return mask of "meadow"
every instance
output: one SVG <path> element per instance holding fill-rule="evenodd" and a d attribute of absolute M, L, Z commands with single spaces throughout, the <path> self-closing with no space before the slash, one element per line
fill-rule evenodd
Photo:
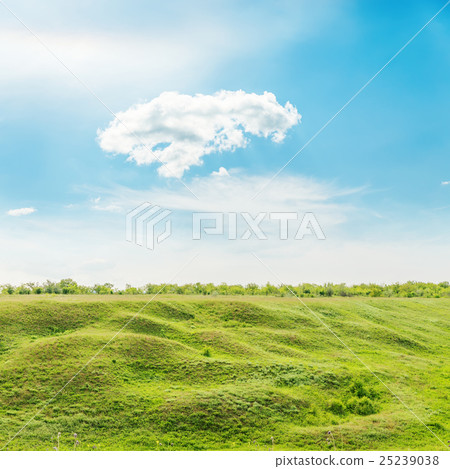
<path fill-rule="evenodd" d="M 4 446 L 43 405 L 48 404 L 5 449 L 14 450 L 256 450 L 446 450 L 450 439 L 449 326 L 450 298 L 306 298 L 302 299 L 381 380 L 387 388 L 297 299 L 287 297 L 166 295 L 157 297 L 142 309 L 148 300 L 145 296 L 15 295 L 0 297 L 0 447 Z M 54 400 L 48 400 L 138 312 L 136 318 L 80 372 Z"/>

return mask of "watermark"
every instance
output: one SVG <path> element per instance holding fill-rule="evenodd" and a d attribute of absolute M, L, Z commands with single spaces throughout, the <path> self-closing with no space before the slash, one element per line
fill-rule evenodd
<path fill-rule="evenodd" d="M 160 244 L 172 234 L 172 227 L 170 218 L 171 210 L 164 209 L 157 205 L 153 205 L 148 202 L 144 202 L 126 215 L 126 240 L 151 250 L 155 249 L 155 244 Z M 163 230 L 159 229 L 164 225 Z"/>
<path fill-rule="evenodd" d="M 246 212 L 192 212 L 191 235 L 191 240 L 200 240 L 214 236 L 219 236 L 227 240 L 247 240 L 251 239 L 264 240 L 273 239 L 286 240 L 290 239 L 301 240 L 306 236 L 313 237 L 319 240 L 325 240 L 326 236 L 314 213 L 308 212 L 302 214 L 297 212 L 260 212 L 253 214 Z M 153 250 L 157 244 L 161 243 L 172 235 L 171 211 L 145 201 L 126 215 L 126 240 L 149 249 Z"/>
<path fill-rule="evenodd" d="M 296 212 L 260 212 L 256 214 L 251 214 L 247 212 L 195 212 L 192 218 L 192 239 L 199 240 L 206 236 L 217 235 L 225 236 L 229 240 L 247 240 L 251 238 L 255 238 L 259 240 L 267 240 L 270 236 L 280 240 L 286 240 L 290 238 L 297 240 L 301 240 L 307 235 L 311 235 L 320 240 L 326 239 L 325 235 L 315 215 L 311 212 L 307 212 L 302 215 Z M 263 223 L 265 223 L 266 228 L 262 227 Z M 208 226 L 212 222 L 214 226 Z M 294 230 L 291 229 L 294 224 Z"/>

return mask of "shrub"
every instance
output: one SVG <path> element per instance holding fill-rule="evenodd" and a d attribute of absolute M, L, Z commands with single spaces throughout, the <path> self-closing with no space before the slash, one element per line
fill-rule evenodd
<path fill-rule="evenodd" d="M 366 397 L 373 399 L 378 397 L 378 393 L 375 389 L 370 386 L 365 385 L 361 380 L 357 379 L 350 384 L 349 389 L 350 393 L 354 395 L 359 398 Z"/>
<path fill-rule="evenodd" d="M 366 396 L 360 398 L 354 397 L 348 400 L 347 405 L 348 410 L 352 413 L 365 416 L 373 414 L 377 412 L 378 408 L 377 404 L 372 401 L 371 399 Z"/>
<path fill-rule="evenodd" d="M 351 383 L 351 384 L 349 388 L 350 392 L 354 395 L 355 395 L 359 398 L 361 398 L 365 396 L 369 396 L 369 394 L 361 380 L 356 380 Z"/>
<path fill-rule="evenodd" d="M 328 410 L 334 414 L 337 415 L 344 415 L 346 410 L 345 406 L 341 401 L 337 399 L 332 399 L 328 405 Z"/>

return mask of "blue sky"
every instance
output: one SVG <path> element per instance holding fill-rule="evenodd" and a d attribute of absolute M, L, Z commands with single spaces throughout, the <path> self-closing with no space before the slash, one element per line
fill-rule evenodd
<path fill-rule="evenodd" d="M 291 210 L 297 202 L 299 212 L 314 210 L 326 233 L 327 241 L 310 240 L 302 244 L 274 242 L 269 245 L 215 242 L 194 245 L 187 234 L 187 226 L 152 253 L 124 241 L 124 214 L 145 199 L 166 206 L 179 215 L 179 225 L 188 225 L 188 213 L 202 208 L 176 178 L 160 176 L 157 164 L 139 166 L 124 155 L 108 155 L 98 142 L 97 131 L 106 129 L 114 117 L 66 71 L 6 9 L 0 9 L 2 72 L 0 78 L 1 221 L 2 259 L 0 283 L 73 277 L 84 282 L 112 281 L 117 284 L 167 280 L 197 249 L 201 256 L 177 281 L 276 281 L 242 252 L 258 251 L 286 282 L 443 280 L 449 278 L 444 256 L 449 253 L 450 186 L 441 183 L 450 180 L 448 123 L 450 68 L 450 7 L 442 12 L 284 171 L 253 210 Z M 212 95 L 221 90 L 274 94 L 281 107 L 289 101 L 303 117 L 300 124 L 290 127 L 282 143 L 251 135 L 246 147 L 203 156 L 201 166 L 192 166 L 181 176 L 186 185 L 208 195 L 208 207 L 229 198 L 231 210 L 237 210 L 230 192 L 237 183 L 250 194 L 255 192 L 445 4 L 441 1 L 345 1 L 311 2 L 189 2 L 95 2 L 41 2 L 39 9 L 30 1 L 5 2 L 23 22 L 117 114 L 139 103 L 148 103 L 168 90 L 184 95 Z M 224 166 L 235 180 L 218 191 L 211 173 Z M 36 212 L 21 216 L 8 216 L 10 210 L 33 207 Z M 297 196 L 283 192 L 285 188 L 299 187 Z M 304 196 L 314 189 L 316 196 Z"/>

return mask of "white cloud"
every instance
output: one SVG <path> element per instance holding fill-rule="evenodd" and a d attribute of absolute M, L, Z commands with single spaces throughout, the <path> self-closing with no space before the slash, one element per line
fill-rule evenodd
<path fill-rule="evenodd" d="M 98 205 L 94 205 L 93 208 L 95 210 L 109 212 L 120 212 L 121 210 L 122 209 L 118 206 L 113 204 L 108 204 L 110 205 L 103 205 L 105 206 Z"/>
<path fill-rule="evenodd" d="M 220 167 L 218 171 L 214 171 L 210 174 L 213 176 L 223 177 L 224 176 L 229 176 L 229 174 L 226 168 L 222 167 Z"/>
<path fill-rule="evenodd" d="M 104 151 L 119 154 L 129 154 L 128 160 L 134 160 L 139 166 L 159 162 L 165 163 L 158 168 L 159 174 L 165 177 L 180 177 L 193 165 L 202 165 L 202 156 L 217 152 L 230 151 L 245 147 L 249 141 L 249 135 L 267 138 L 279 143 L 283 141 L 289 129 L 300 122 L 301 117 L 294 106 L 288 102 L 283 106 L 278 103 L 274 94 L 266 91 L 261 95 L 240 91 L 227 91 L 223 90 L 211 95 L 197 94 L 193 96 L 180 94 L 176 92 L 165 92 L 149 102 L 133 106 L 124 112 L 120 112 L 105 130 L 98 130 L 98 141 Z"/>
<path fill-rule="evenodd" d="M 190 186 L 199 199 L 194 198 L 190 192 L 182 190 L 178 187 L 155 187 L 145 190 L 136 190 L 117 185 L 109 189 L 84 187 L 85 191 L 100 193 L 104 205 L 117 207 L 122 213 L 126 213 L 143 202 L 148 201 L 174 211 L 187 212 L 235 212 L 246 211 L 250 213 L 266 212 L 313 211 L 330 225 L 338 225 L 345 221 L 349 213 L 354 213 L 355 207 L 349 201 L 348 196 L 363 192 L 363 187 L 343 188 L 333 183 L 321 181 L 306 176 L 282 174 L 268 185 L 269 177 L 248 174 L 230 169 L 227 176 L 218 176 L 216 172 L 207 177 L 195 178 L 190 182 Z M 257 198 L 252 198 L 260 189 L 267 185 Z"/>
<path fill-rule="evenodd" d="M 170 9 L 165 5 L 147 4 L 138 9 L 130 9 L 121 1 L 113 9 L 108 2 L 96 2 L 94 15 L 91 4 L 84 2 L 69 2 L 46 1 L 45 14 L 35 7 L 35 0 L 16 0 L 12 9 L 67 66 L 94 90 L 113 109 L 122 107 L 151 94 L 156 95 L 165 89 L 196 89 L 206 83 L 209 77 L 217 77 L 217 69 L 233 67 L 242 60 L 272 57 L 292 41 L 304 43 L 335 25 L 349 24 L 348 11 L 342 8 L 341 0 L 328 0 L 320 2 L 268 2 L 257 9 L 242 2 L 172 1 Z M 29 97 L 37 94 L 44 100 L 75 99 L 84 112 L 90 104 L 89 112 L 98 109 L 98 104 L 23 26 L 11 14 L 0 15 L 0 55 L 2 59 L 2 72 L 0 76 L 0 96 L 10 98 L 15 104 L 18 97 L 29 105 Z"/>
<path fill-rule="evenodd" d="M 93 199 L 92 200 L 92 209 L 100 211 L 111 212 L 119 212 L 122 210 L 121 209 L 118 205 L 110 203 L 104 204 L 100 204 L 101 200 L 102 200 L 101 197 L 97 197 Z"/>
<path fill-rule="evenodd" d="M 277 281 L 249 252 L 254 252 L 276 272 L 283 281 L 291 283 L 306 282 L 389 282 L 415 280 L 443 281 L 448 277 L 448 265 L 441 260 L 450 256 L 450 248 L 445 235 L 448 223 L 442 217 L 432 218 L 427 213 L 415 231 L 399 224 L 398 218 L 387 216 L 383 222 L 374 225 L 372 214 L 358 204 L 358 197 L 348 197 L 363 189 L 345 189 L 331 183 L 298 176 L 281 175 L 252 202 L 251 197 L 269 178 L 230 171 L 230 177 L 210 177 L 193 179 L 193 188 L 201 200 L 177 188 L 155 188 L 141 192 L 116 185 L 108 190 L 88 189 L 90 194 L 101 195 L 100 203 L 121 207 L 121 213 L 104 213 L 99 221 L 99 213 L 87 209 L 82 216 L 69 214 L 54 216 L 50 214 L 34 219 L 33 225 L 12 223 L 14 230 L 5 223 L 0 229 L 0 283 L 54 280 L 70 277 L 87 284 L 111 282 L 119 286 L 129 283 L 140 285 L 149 282 L 251 282 Z M 325 241 L 305 237 L 303 241 L 282 240 L 268 232 L 269 239 L 264 241 L 254 239 L 229 241 L 215 236 L 206 237 L 201 241 L 194 241 L 191 234 L 192 220 L 191 211 L 239 211 L 260 212 L 313 211 L 327 236 Z M 125 240 L 125 213 L 146 200 L 172 210 L 173 234 L 152 252 Z M 199 257 L 176 276 L 171 277 L 197 253 Z M 86 198 L 86 207 L 92 207 L 93 199 Z"/>
<path fill-rule="evenodd" d="M 450 181 L 442 181 L 441 184 L 444 185 L 450 185 Z"/>
<path fill-rule="evenodd" d="M 31 214 L 37 211 L 35 210 L 37 209 L 30 207 L 25 208 L 13 209 L 12 209 L 7 212 L 8 215 L 17 217 L 18 216 L 22 216 Z"/>

